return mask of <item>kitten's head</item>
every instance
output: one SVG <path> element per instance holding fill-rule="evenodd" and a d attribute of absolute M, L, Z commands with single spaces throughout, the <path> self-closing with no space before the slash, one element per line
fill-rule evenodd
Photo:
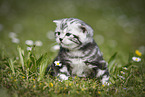
<path fill-rule="evenodd" d="M 88 25 L 82 21 L 78 19 L 74 18 L 64 18 L 66 19 L 56 20 L 52 21 L 55 22 L 57 26 L 55 32 L 55 36 L 57 44 L 58 43 L 64 48 L 70 49 L 70 50 L 74 49 L 78 49 L 82 47 L 84 45 L 93 41 L 93 37 L 92 39 L 93 33 L 93 29 Z"/>

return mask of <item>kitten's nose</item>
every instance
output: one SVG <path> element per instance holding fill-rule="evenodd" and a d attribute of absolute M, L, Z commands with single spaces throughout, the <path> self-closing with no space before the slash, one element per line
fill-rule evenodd
<path fill-rule="evenodd" d="M 61 38 L 59 38 L 59 39 L 61 43 L 63 39 Z"/>

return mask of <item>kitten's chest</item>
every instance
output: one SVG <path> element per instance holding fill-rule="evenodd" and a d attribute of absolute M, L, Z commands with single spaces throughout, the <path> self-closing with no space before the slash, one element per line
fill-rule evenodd
<path fill-rule="evenodd" d="M 83 60 L 79 58 L 74 58 L 76 59 L 72 59 L 70 60 L 71 62 L 70 66 L 72 67 L 72 75 L 76 75 L 80 77 L 87 77 L 91 69 L 92 68 L 90 68 L 85 64 Z"/>

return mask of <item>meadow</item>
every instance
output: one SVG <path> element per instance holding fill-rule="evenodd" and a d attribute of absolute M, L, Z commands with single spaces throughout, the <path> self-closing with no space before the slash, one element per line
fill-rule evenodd
<path fill-rule="evenodd" d="M 144 1 L 127 0 L 127 1 L 120 0 L 116 1 L 112 0 L 108 1 L 109 0 L 52 0 L 54 1 L 46 0 L 15 0 L 11 1 L 5 0 L 1 0 L 0 3 L 0 97 L 63 97 L 72 97 L 76 96 L 91 97 L 135 97 L 144 97 L 145 95 L 145 51 L 145 45 L 144 41 L 145 31 L 144 26 L 145 26 Z M 108 67 L 110 75 L 110 85 L 103 85 L 95 79 L 82 78 L 76 77 L 65 81 L 61 81 L 57 78 L 53 78 L 47 74 L 46 70 L 47 66 L 51 63 L 57 54 L 59 47 L 55 41 L 54 36 L 54 32 L 56 25 L 52 21 L 56 19 L 66 18 L 69 17 L 73 17 L 78 18 L 82 20 L 91 26 L 94 30 L 94 38 L 103 54 L 104 58 L 108 63 Z"/>

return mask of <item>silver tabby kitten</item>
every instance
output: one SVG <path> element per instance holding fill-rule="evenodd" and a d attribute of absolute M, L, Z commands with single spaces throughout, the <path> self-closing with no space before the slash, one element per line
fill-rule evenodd
<path fill-rule="evenodd" d="M 60 45 L 60 50 L 57 56 L 54 60 L 52 64 L 48 69 L 51 68 L 51 74 L 58 77 L 62 80 L 66 80 L 69 78 L 67 77 L 72 77 L 76 76 L 81 77 L 95 78 L 100 79 L 100 80 L 104 85 L 109 79 L 109 73 L 107 67 L 107 63 L 105 62 L 99 49 L 93 38 L 93 29 L 88 25 L 81 20 L 74 18 L 64 18 L 66 19 L 56 20 L 52 21 L 55 22 L 57 26 L 55 33 L 56 42 Z"/>

